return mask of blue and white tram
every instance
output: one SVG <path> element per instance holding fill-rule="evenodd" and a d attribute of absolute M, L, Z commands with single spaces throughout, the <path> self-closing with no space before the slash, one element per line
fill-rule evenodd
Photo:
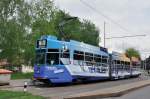
<path fill-rule="evenodd" d="M 135 77 L 141 75 L 141 71 L 140 70 L 141 66 L 140 63 L 132 62 L 131 75 L 131 77 Z"/>
<path fill-rule="evenodd" d="M 57 37 L 51 36 L 42 36 L 38 41 L 37 39 L 36 52 L 36 60 L 34 68 L 34 79 L 45 82 L 52 83 L 66 83 L 78 81 L 99 80 L 110 79 L 117 79 L 140 75 L 140 72 L 138 72 L 137 68 L 132 68 L 130 65 L 130 61 L 125 61 L 121 59 L 117 58 L 117 56 L 113 54 L 111 54 L 112 57 L 110 58 L 110 54 L 106 51 L 98 47 L 72 40 L 68 41 L 61 41 L 56 38 Z"/>
<path fill-rule="evenodd" d="M 37 80 L 43 81 L 43 82 L 47 81 L 53 83 L 64 83 L 71 82 L 79 80 L 89 80 L 108 79 L 109 77 L 109 65 L 108 61 L 109 59 L 109 55 L 107 52 L 101 51 L 99 47 L 97 47 L 80 42 L 79 42 L 72 40 L 68 41 L 70 42 L 56 40 L 58 39 L 57 38 L 53 36 L 43 36 L 37 41 L 36 52 L 36 62 L 34 68 L 34 78 Z"/>
<path fill-rule="evenodd" d="M 139 76 L 141 74 L 140 69 L 140 64 L 131 64 L 134 62 L 130 62 L 130 59 L 125 56 L 127 55 L 116 52 L 113 52 L 112 55 L 111 63 L 112 61 L 111 66 L 111 74 L 112 78 L 117 79 L 126 78 Z"/>
<path fill-rule="evenodd" d="M 112 55 L 112 59 L 111 60 L 112 62 L 111 67 L 112 73 L 111 71 L 112 75 L 112 78 L 117 79 L 123 78 L 127 78 L 131 76 L 131 70 L 130 59 L 125 56 L 123 56 L 125 55 L 117 52 L 113 52 Z"/>

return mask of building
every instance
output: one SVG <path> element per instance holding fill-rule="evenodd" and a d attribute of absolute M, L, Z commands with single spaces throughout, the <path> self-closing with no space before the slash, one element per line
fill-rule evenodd
<path fill-rule="evenodd" d="M 4 85 L 9 84 L 10 78 L 11 80 L 11 73 L 13 72 L 5 69 L 0 69 L 0 85 Z"/>

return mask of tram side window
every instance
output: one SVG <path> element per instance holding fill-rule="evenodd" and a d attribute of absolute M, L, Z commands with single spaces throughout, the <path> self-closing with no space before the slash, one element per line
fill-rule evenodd
<path fill-rule="evenodd" d="M 100 55 L 96 55 L 95 53 L 94 58 L 94 62 L 96 62 L 96 65 L 99 66 L 101 65 L 101 61 L 102 59 Z"/>
<path fill-rule="evenodd" d="M 88 61 L 93 61 L 93 54 L 89 53 L 85 53 L 85 60 Z"/>
<path fill-rule="evenodd" d="M 46 64 L 53 65 L 58 65 L 59 63 L 59 50 L 57 49 L 48 49 L 47 58 L 46 62 L 48 63 Z"/>
<path fill-rule="evenodd" d="M 84 57 L 84 52 L 80 51 L 74 51 L 74 56 L 73 54 L 74 61 L 74 65 L 83 65 Z"/>
<path fill-rule="evenodd" d="M 57 49 L 48 49 L 48 52 L 59 52 L 59 50 Z"/>
<path fill-rule="evenodd" d="M 80 51 L 74 51 L 74 60 L 84 60 L 84 53 Z"/>
<path fill-rule="evenodd" d="M 69 50 L 65 50 L 67 51 L 61 51 L 61 58 L 70 58 Z"/>
<path fill-rule="evenodd" d="M 102 63 L 107 63 L 107 57 L 106 56 L 102 56 Z"/>
<path fill-rule="evenodd" d="M 128 62 L 124 61 L 124 65 L 127 65 L 127 63 Z"/>
<path fill-rule="evenodd" d="M 128 65 L 130 65 L 130 62 L 128 62 Z"/>
<path fill-rule="evenodd" d="M 122 63 L 118 60 L 117 61 L 116 63 L 118 64 L 118 65 Z"/>
<path fill-rule="evenodd" d="M 115 60 L 113 60 L 114 65 L 118 64 L 117 63 L 117 61 Z"/>
<path fill-rule="evenodd" d="M 93 54 L 91 53 L 85 53 L 85 60 L 87 65 L 89 66 L 93 65 Z"/>
<path fill-rule="evenodd" d="M 101 56 L 99 55 L 94 55 L 94 61 L 97 62 L 101 62 Z"/>
<path fill-rule="evenodd" d="M 122 69 L 121 61 L 119 60 L 117 60 L 117 69 Z"/>
<path fill-rule="evenodd" d="M 129 62 L 125 62 L 126 66 L 126 69 L 130 69 L 129 63 L 130 64 Z"/>

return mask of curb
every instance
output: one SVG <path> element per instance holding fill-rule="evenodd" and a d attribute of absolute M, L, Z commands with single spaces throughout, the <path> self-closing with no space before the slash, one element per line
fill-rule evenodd
<path fill-rule="evenodd" d="M 73 95 L 71 95 L 63 98 L 66 99 L 90 99 L 103 98 L 114 97 L 118 97 L 122 95 L 126 94 L 132 91 L 136 90 L 140 88 L 145 87 L 150 85 L 150 80 L 145 80 L 147 81 L 142 81 L 134 83 L 122 85 L 117 86 L 110 88 L 103 89 L 94 91 L 81 93 Z"/>
<path fill-rule="evenodd" d="M 9 84 L 9 82 L 0 82 L 0 86 L 10 85 Z"/>

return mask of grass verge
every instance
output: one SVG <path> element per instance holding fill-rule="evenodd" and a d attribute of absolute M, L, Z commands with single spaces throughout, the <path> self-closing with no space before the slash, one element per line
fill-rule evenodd
<path fill-rule="evenodd" d="M 44 97 L 40 96 L 33 95 L 29 93 L 25 92 L 18 92 L 12 91 L 0 90 L 0 99 L 46 99 Z"/>
<path fill-rule="evenodd" d="M 29 79 L 33 77 L 33 72 L 29 73 L 23 73 L 17 72 L 19 73 L 15 73 L 11 74 L 11 78 L 12 80 L 19 79 Z"/>

